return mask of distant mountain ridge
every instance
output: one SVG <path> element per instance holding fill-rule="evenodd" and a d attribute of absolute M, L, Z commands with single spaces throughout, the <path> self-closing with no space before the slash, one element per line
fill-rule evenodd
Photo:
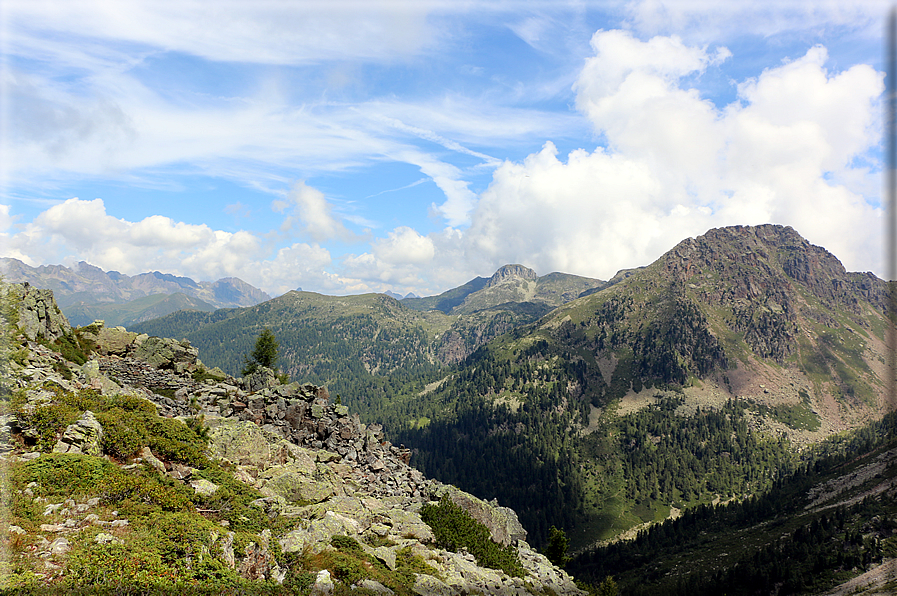
<path fill-rule="evenodd" d="M 539 311 L 543 314 L 586 293 L 596 291 L 607 286 L 606 281 L 557 272 L 540 277 L 534 270 L 519 264 L 508 264 L 501 267 L 489 278 L 478 277 L 457 288 L 452 289 L 435 296 L 420 298 L 407 297 L 402 301 L 404 305 L 416 310 L 437 310 L 449 314 L 470 314 L 512 303 L 530 303 L 530 310 Z"/>
<path fill-rule="evenodd" d="M 57 265 L 32 267 L 17 259 L 2 256 L 0 260 L 0 271 L 8 283 L 28 283 L 36 287 L 53 290 L 60 307 L 74 325 L 87 325 L 95 318 L 107 319 L 107 324 L 114 325 L 133 323 L 164 315 L 185 308 L 202 310 L 251 306 L 271 299 L 267 293 L 235 277 L 223 278 L 213 282 L 203 281 L 197 282 L 190 278 L 154 271 L 131 276 L 114 271 L 108 272 L 82 261 L 73 268 Z M 121 305 L 156 295 L 153 300 L 141 302 L 125 307 Z M 163 298 L 180 293 L 182 298 Z"/>

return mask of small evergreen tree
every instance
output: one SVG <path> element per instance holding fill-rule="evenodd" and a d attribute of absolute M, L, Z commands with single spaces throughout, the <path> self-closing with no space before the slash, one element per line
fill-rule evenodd
<path fill-rule="evenodd" d="M 569 540 L 564 531 L 552 525 L 549 530 L 549 543 L 544 552 L 545 556 L 555 565 L 562 568 L 569 560 L 567 553 L 569 544 Z"/>
<path fill-rule="evenodd" d="M 244 356 L 244 365 L 242 371 L 242 376 L 248 376 L 255 372 L 258 367 L 266 367 L 276 371 L 275 367 L 278 356 L 279 345 L 272 331 L 266 327 L 262 331 L 257 339 L 255 346 L 250 356 Z"/>
<path fill-rule="evenodd" d="M 618 587 L 612 576 L 607 576 L 603 581 L 597 588 L 597 596 L 618 596 Z"/>

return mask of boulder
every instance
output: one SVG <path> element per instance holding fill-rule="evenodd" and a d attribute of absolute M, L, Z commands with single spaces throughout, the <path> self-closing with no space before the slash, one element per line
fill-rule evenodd
<path fill-rule="evenodd" d="M 456 593 L 453 588 L 432 575 L 422 574 L 416 574 L 415 583 L 413 587 L 413 591 L 421 596 L 454 596 Z"/>
<path fill-rule="evenodd" d="M 134 342 L 136 346 L 134 357 L 156 368 L 172 370 L 177 373 L 183 373 L 196 366 L 198 350 L 194 348 L 185 340 L 179 342 L 171 338 L 148 337 L 144 339 L 137 335 Z"/>
<path fill-rule="evenodd" d="M 328 596 L 334 591 L 334 585 L 330 575 L 329 571 L 325 569 L 318 572 L 315 582 L 311 590 L 311 596 Z"/>
<path fill-rule="evenodd" d="M 207 479 L 199 478 L 197 479 L 193 479 L 189 481 L 190 486 L 194 489 L 195 493 L 204 496 L 209 496 L 215 493 L 219 487 Z"/>
<path fill-rule="evenodd" d="M 67 427 L 61 438 L 54 447 L 53 452 L 62 453 L 80 453 L 98 456 L 102 454 L 102 445 L 103 431 L 102 426 L 91 411 L 85 411 L 82 418 Z"/>
<path fill-rule="evenodd" d="M 311 475 L 307 472 L 305 466 L 301 464 L 287 464 L 266 469 L 258 480 L 261 485 L 260 492 L 267 496 L 279 496 L 284 498 L 287 502 L 301 504 L 318 503 L 342 493 L 342 482 L 336 475 L 324 466 L 319 466 Z"/>
<path fill-rule="evenodd" d="M 357 585 L 361 588 L 377 594 L 383 594 L 388 596 L 395 594 L 392 590 L 376 581 L 369 579 L 364 579 Z"/>
<path fill-rule="evenodd" d="M 244 378 L 245 389 L 250 392 L 257 392 L 267 388 L 277 387 L 280 383 L 275 373 L 272 369 L 262 366 L 260 366 L 251 374 Z"/>
<path fill-rule="evenodd" d="M 350 536 L 355 537 L 359 532 L 359 526 L 357 521 L 334 512 L 328 510 L 322 518 L 310 521 L 305 528 L 294 529 L 279 540 L 282 551 L 286 553 L 293 552 L 302 552 L 309 547 L 313 553 L 321 552 L 330 547 L 330 540 L 334 535 Z"/>
<path fill-rule="evenodd" d="M 148 446 L 146 446 L 141 450 L 140 456 L 143 461 L 162 474 L 166 474 L 166 468 L 163 462 L 156 457 Z"/>
<path fill-rule="evenodd" d="M 103 354 L 111 354 L 120 356 L 124 356 L 132 345 L 138 334 L 134 332 L 129 332 L 123 327 L 118 327 L 110 328 L 102 327 L 97 335 L 95 340 L 99 351 Z"/>

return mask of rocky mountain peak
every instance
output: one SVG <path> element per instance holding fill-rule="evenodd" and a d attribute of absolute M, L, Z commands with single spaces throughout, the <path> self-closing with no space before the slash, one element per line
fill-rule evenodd
<path fill-rule="evenodd" d="M 508 264 L 499 268 L 487 282 L 487 287 L 493 287 L 514 278 L 531 281 L 537 280 L 538 276 L 535 271 L 522 265 L 516 264 Z"/>
<path fill-rule="evenodd" d="M 770 224 L 756 226 L 734 226 L 709 230 L 704 235 L 682 241 L 662 258 L 666 271 L 672 278 L 684 283 L 697 283 L 702 276 L 714 272 L 736 286 L 733 298 L 755 300 L 763 295 L 794 295 L 794 283 L 808 288 L 818 299 L 830 304 L 839 304 L 854 312 L 857 307 L 854 291 L 865 282 L 867 276 L 847 272 L 842 263 L 826 249 L 812 244 L 790 227 Z M 879 302 L 869 289 L 865 288 L 864 295 L 874 303 Z"/>

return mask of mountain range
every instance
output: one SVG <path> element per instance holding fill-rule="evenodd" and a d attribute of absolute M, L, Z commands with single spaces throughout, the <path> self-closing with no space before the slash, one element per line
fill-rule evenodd
<path fill-rule="evenodd" d="M 624 594 L 813 593 L 897 554 L 892 528 L 897 526 L 894 418 L 887 394 L 887 283 L 870 273 L 848 273 L 835 256 L 785 226 L 724 227 L 684 240 L 652 264 L 621 271 L 607 282 L 558 273 L 541 276 L 521 265 L 509 265 L 438 296 L 398 300 L 385 294 L 337 297 L 297 291 L 248 307 L 176 312 L 132 326 L 132 331 L 188 339 L 208 363 L 236 377 L 261 330 L 271 329 L 279 342 L 278 369 L 295 379 L 322 385 L 369 423 L 382 423 L 387 438 L 409 450 L 412 465 L 428 475 L 514 509 L 533 543 L 543 548 L 562 529 L 575 556 L 570 568 L 596 585 L 612 575 Z"/>
<path fill-rule="evenodd" d="M 159 317 L 179 310 L 188 309 L 209 311 L 221 308 L 250 306 L 270 299 L 269 295 L 237 278 L 225 278 L 212 282 L 197 282 L 189 278 L 162 273 L 157 271 L 130 276 L 114 271 L 106 271 L 82 261 L 73 268 L 57 265 L 32 267 L 15 258 L 1 257 L 0 270 L 6 283 L 28 283 L 36 287 L 53 290 L 58 304 L 73 325 L 86 325 L 97 319 L 104 319 L 108 325 L 128 325 Z"/>
<path fill-rule="evenodd" d="M 513 264 L 435 297 L 395 300 L 383 295 L 333 297 L 294 291 L 256 306 L 205 313 L 180 312 L 134 326 L 135 331 L 190 339 L 210 362 L 236 375 L 258 332 L 268 326 L 281 344 L 279 367 L 292 377 L 328 386 L 368 420 L 382 422 L 393 440 L 413 448 L 415 465 L 429 474 L 486 498 L 497 498 L 515 508 L 538 544 L 547 539 L 549 525 L 566 528 L 576 549 L 621 535 L 641 524 L 661 521 L 678 510 L 722 498 L 768 490 L 775 475 L 796 465 L 795 451 L 878 418 L 885 407 L 885 283 L 870 273 L 848 273 L 835 256 L 784 226 L 721 228 L 682 242 L 649 266 L 622 271 L 607 282 L 558 273 L 540 277 L 528 268 Z M 706 451 L 688 437 L 696 431 L 719 444 Z M 655 446 L 671 442 L 664 450 L 632 450 L 649 438 Z M 712 418 L 728 407 L 735 408 L 725 421 Z"/>

